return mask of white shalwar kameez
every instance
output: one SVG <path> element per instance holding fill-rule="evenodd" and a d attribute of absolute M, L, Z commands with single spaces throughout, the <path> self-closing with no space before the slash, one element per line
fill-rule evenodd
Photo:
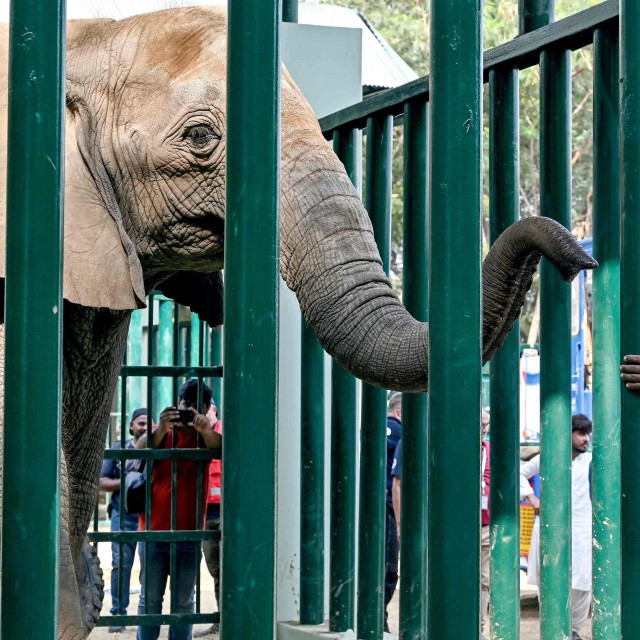
<path fill-rule="evenodd" d="M 592 457 L 590 453 L 581 453 L 573 460 L 571 469 L 572 479 L 572 628 L 577 634 L 588 617 L 591 601 L 592 577 L 592 507 L 589 480 L 589 469 Z M 540 543 L 540 520 L 538 516 L 534 524 L 528 561 L 528 583 L 539 585 Z M 529 461 L 521 464 L 520 473 L 520 494 L 521 500 L 535 493 L 527 480 L 540 472 L 540 455 L 536 455 Z"/>

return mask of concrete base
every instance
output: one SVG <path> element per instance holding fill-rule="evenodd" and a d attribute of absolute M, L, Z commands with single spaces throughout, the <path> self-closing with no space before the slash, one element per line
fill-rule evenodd
<path fill-rule="evenodd" d="M 350 630 L 342 633 L 330 632 L 327 621 L 321 625 L 303 625 L 293 622 L 278 622 L 277 637 L 278 640 L 310 640 L 314 638 L 321 640 L 357 640 L 355 632 Z M 389 633 L 384 633 L 384 640 L 397 640 L 397 636 Z"/>

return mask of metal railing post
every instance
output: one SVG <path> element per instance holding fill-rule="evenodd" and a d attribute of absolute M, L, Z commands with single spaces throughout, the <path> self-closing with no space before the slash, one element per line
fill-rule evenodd
<path fill-rule="evenodd" d="M 301 500 L 300 504 L 301 522 L 300 555 L 300 624 L 321 624 L 324 620 L 324 601 L 325 543 L 324 539 L 325 425 L 324 396 L 324 352 L 313 331 L 302 318 L 301 339 L 302 376 L 301 385 Z"/>
<path fill-rule="evenodd" d="M 541 462 L 540 593 L 541 640 L 553 640 L 571 636 L 571 463 L 571 290 L 548 260 L 541 263 L 540 289 L 541 303 L 540 344 Z M 541 85 L 540 112 L 540 209 L 541 215 L 555 219 L 571 230 L 571 51 L 563 48 L 552 48 L 542 52 L 540 64 Z"/>
<path fill-rule="evenodd" d="M 131 316 L 128 337 L 127 363 L 133 365 L 142 365 L 143 320 L 142 315 L 142 310 L 134 310 Z M 127 377 L 126 384 L 126 395 L 129 408 L 133 410 L 142 407 L 142 396 L 143 382 L 140 377 Z"/>
<path fill-rule="evenodd" d="M 519 34 L 527 33 L 547 25 L 554 19 L 555 9 L 555 0 L 519 0 Z"/>
<path fill-rule="evenodd" d="M 426 640 L 427 606 L 427 394 L 404 394 L 402 404 L 403 471 L 401 499 L 401 555 L 399 628 L 400 640 Z M 428 203 L 427 199 L 428 167 L 428 105 L 424 100 L 418 99 L 404 105 L 404 207 L 403 230 L 404 245 L 403 266 L 403 298 L 406 309 L 419 321 L 427 322 L 428 276 Z"/>
<path fill-rule="evenodd" d="M 428 470 L 428 637 L 432 640 L 479 638 L 480 554 L 480 518 L 481 298 L 480 291 L 482 112 L 482 0 L 431 0 L 431 64 L 430 85 L 431 131 L 436 133 L 430 136 L 429 339 L 430 369 L 428 403 L 429 443 Z"/>
<path fill-rule="evenodd" d="M 343 632 L 354 628 L 355 616 L 355 529 L 356 503 L 356 442 L 357 436 L 356 413 L 356 379 L 333 360 L 332 364 L 331 381 L 331 492 L 330 515 L 330 573 L 329 622 L 331 631 Z M 333 139 L 335 150 L 355 186 L 358 182 L 358 174 L 356 144 L 359 140 L 357 129 L 335 131 Z"/>
<path fill-rule="evenodd" d="M 266 640 L 275 637 L 275 531 L 276 495 L 275 486 L 278 377 L 278 358 L 280 163 L 280 0 L 231 0 L 229 4 L 227 106 L 226 222 L 225 253 L 225 279 L 234 294 L 225 296 L 224 381 L 225 434 L 223 441 L 223 488 L 222 589 L 221 640 Z"/>
<path fill-rule="evenodd" d="M 621 294 L 621 356 L 639 353 L 638 334 L 638 319 L 640 315 L 640 256 L 638 249 L 640 242 L 640 50 L 638 43 L 637 26 L 640 22 L 640 5 L 632 0 L 622 0 L 620 4 L 621 15 L 620 19 L 621 29 L 620 52 L 622 86 L 621 101 L 621 195 L 622 217 Z M 640 592 L 640 494 L 634 487 L 638 477 L 640 454 L 640 394 L 622 388 L 621 447 L 621 481 L 622 503 L 621 525 L 622 547 L 621 561 L 622 581 L 622 634 L 625 639 L 640 637 L 640 617 L 636 608 Z"/>
<path fill-rule="evenodd" d="M 360 440 L 360 488 L 360 510 L 358 540 L 358 579 L 357 624 L 358 638 L 365 640 L 381 640 L 383 633 L 383 611 L 385 564 L 386 502 L 386 413 L 387 403 L 385 390 L 364 383 L 362 387 L 362 406 Z M 384 115 L 369 118 L 367 125 L 366 170 L 367 174 L 365 203 L 372 223 L 375 238 L 385 273 L 389 274 L 391 234 L 392 153 L 393 133 L 393 117 Z M 388 535 L 397 535 L 395 530 Z"/>
<path fill-rule="evenodd" d="M 176 365 L 177 363 L 173 361 L 173 302 L 161 299 L 159 302 L 158 325 L 158 365 Z M 156 416 L 166 407 L 175 405 L 177 398 L 174 398 L 173 389 L 173 382 L 170 378 L 162 377 L 157 379 L 158 390 L 157 399 L 157 407 Z"/>
<path fill-rule="evenodd" d="M 499 351 L 492 358 L 490 374 L 491 424 L 491 451 L 490 458 L 491 480 L 490 492 L 491 524 L 491 620 L 492 636 L 504 640 L 518 640 L 520 615 L 520 561 L 519 464 L 520 459 L 519 436 L 520 407 L 519 402 L 519 322 L 517 321 Z M 519 219 L 519 115 L 518 68 L 502 67 L 489 73 L 490 107 L 490 148 L 489 173 L 490 189 L 490 227 L 491 243 L 495 242 L 501 233 Z"/>
<path fill-rule="evenodd" d="M 285 22 L 298 23 L 298 0 L 283 0 L 282 13 L 282 21 Z"/>
<path fill-rule="evenodd" d="M 11 2 L 10 27 L 7 184 L 4 415 L 4 434 L 2 546 L 2 637 L 29 640 L 54 640 L 58 635 L 59 526 L 60 508 L 60 455 L 62 400 L 62 297 L 65 75 L 65 1 L 22 0 Z M 34 429 L 34 389 L 37 393 L 38 420 Z M 37 491 L 25 490 L 25 483 L 34 481 Z"/>
<path fill-rule="evenodd" d="M 621 640 L 620 603 L 620 397 L 620 239 L 619 56 L 618 31 L 616 26 L 597 30 L 594 35 L 594 154 L 593 253 L 600 266 L 593 273 L 593 469 L 592 483 L 593 509 L 593 637 L 597 640 Z"/>

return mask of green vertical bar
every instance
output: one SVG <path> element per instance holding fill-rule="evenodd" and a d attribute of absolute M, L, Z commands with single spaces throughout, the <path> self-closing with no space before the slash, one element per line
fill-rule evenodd
<path fill-rule="evenodd" d="M 10 17 L 7 190 L 4 418 L 4 444 L 2 546 L 2 637 L 28 640 L 57 639 L 58 608 L 60 483 L 59 479 L 62 393 L 62 295 L 65 66 L 65 1 L 22 0 L 11 2 Z M 33 429 L 34 389 L 37 389 L 38 425 Z M 25 491 L 25 483 L 33 483 L 38 491 Z"/>
<path fill-rule="evenodd" d="M 282 11 L 283 11 L 282 18 L 283 22 L 287 22 L 298 23 L 298 0 L 283 0 L 283 4 Z"/>
<path fill-rule="evenodd" d="M 165 300 L 160 300 L 159 305 L 159 310 L 158 329 L 159 333 L 158 346 L 158 365 L 173 365 L 173 302 Z M 158 379 L 158 407 L 162 408 L 175 405 L 176 400 L 173 396 L 173 383 L 171 378 L 163 377 Z"/>
<path fill-rule="evenodd" d="M 301 367 L 304 374 L 301 380 L 301 527 L 300 563 L 301 569 L 300 594 L 300 624 L 321 624 L 324 620 L 324 478 L 325 439 L 324 384 L 324 353 L 312 329 L 305 323 L 303 318 L 301 332 Z"/>
<path fill-rule="evenodd" d="M 436 134 L 430 137 L 430 188 L 429 353 L 431 368 L 428 399 L 429 444 L 428 469 L 428 595 L 428 636 L 431 640 L 470 639 L 479 637 L 480 551 L 480 495 L 481 313 L 480 294 L 482 91 L 482 0 L 431 0 L 431 63 L 430 86 L 431 127 Z"/>
<path fill-rule="evenodd" d="M 620 599 L 620 410 L 620 236 L 619 51 L 617 27 L 607 26 L 594 32 L 594 181 L 593 236 L 594 256 L 601 266 L 593 272 L 593 459 L 593 610 L 592 619 L 594 640 L 621 640 Z"/>
<path fill-rule="evenodd" d="M 227 106 L 227 153 L 225 277 L 232 295 L 225 296 L 224 375 L 225 430 L 223 460 L 223 506 L 225 534 L 222 540 L 222 640 L 269 640 L 275 637 L 275 520 L 276 504 L 275 481 L 278 380 L 278 332 L 280 169 L 280 5 L 279 0 L 231 0 L 229 4 Z"/>
<path fill-rule="evenodd" d="M 541 640 L 559 640 L 571 636 L 571 349 L 571 290 L 550 263 L 543 261 L 541 268 L 540 292 L 541 300 L 540 347 L 541 357 L 541 501 L 540 554 Z M 540 114 L 541 130 L 540 151 L 541 215 L 553 218 L 571 230 L 571 54 L 569 50 L 551 49 L 541 53 L 541 109 Z"/>
<path fill-rule="evenodd" d="M 403 394 L 402 412 L 403 468 L 401 503 L 401 542 L 400 603 L 400 640 L 426 640 L 427 598 L 427 394 Z M 418 100 L 407 102 L 404 107 L 404 137 L 403 300 L 407 311 L 419 321 L 427 322 L 428 282 L 428 211 L 427 194 L 428 156 L 427 152 L 428 136 L 427 103 Z"/>
<path fill-rule="evenodd" d="M 493 357 L 490 370 L 491 426 L 491 496 L 491 622 L 492 636 L 504 640 L 518 640 L 520 613 L 520 563 L 519 464 L 519 324 L 517 321 L 502 347 Z M 489 169 L 490 191 L 490 220 L 491 242 L 495 242 L 499 235 L 519 218 L 519 121 L 518 68 L 501 67 L 489 73 L 490 103 L 490 154 Z"/>
<path fill-rule="evenodd" d="M 355 618 L 355 529 L 356 503 L 356 385 L 355 378 L 332 360 L 331 390 L 332 394 L 331 419 L 331 493 L 330 516 L 330 574 L 329 617 L 330 631 L 343 632 L 354 628 Z M 358 184 L 358 175 L 356 145 L 359 140 L 358 130 L 335 130 L 333 138 L 334 148 L 353 184 Z"/>
<path fill-rule="evenodd" d="M 131 316 L 128 337 L 128 349 L 127 362 L 131 365 L 142 365 L 142 351 L 143 327 L 142 310 L 134 310 Z M 142 378 L 138 377 L 127 377 L 127 404 L 134 409 L 138 408 L 142 406 L 142 391 L 143 387 Z"/>
<path fill-rule="evenodd" d="M 357 622 L 358 638 L 365 640 L 380 640 L 383 634 L 383 607 L 385 563 L 386 483 L 386 391 L 364 383 L 362 387 L 362 407 L 360 441 L 360 487 L 367 487 L 360 494 L 360 510 L 358 540 L 358 599 Z M 385 273 L 389 273 L 391 233 L 391 213 L 393 117 L 384 115 L 367 118 L 367 173 L 365 202 L 372 224 L 376 243 L 382 259 L 382 265 Z"/>
<path fill-rule="evenodd" d="M 555 0 L 519 0 L 519 33 L 522 34 L 535 30 L 547 25 L 554 20 L 555 12 Z"/>
<path fill-rule="evenodd" d="M 200 346 L 200 320 L 198 314 L 194 313 L 191 313 L 191 329 L 190 352 L 190 366 L 201 366 L 199 344 Z"/>
<path fill-rule="evenodd" d="M 217 327 L 211 330 L 211 366 L 217 366 L 222 364 L 222 337 L 223 331 L 222 327 Z M 218 376 L 212 379 L 212 391 L 214 400 L 217 406 L 218 413 L 218 417 L 222 417 L 222 378 Z"/>
<path fill-rule="evenodd" d="M 621 100 L 621 188 L 622 222 L 621 291 L 621 355 L 638 354 L 638 320 L 640 312 L 640 253 L 637 249 L 640 245 L 640 53 L 637 30 L 640 19 L 640 4 L 633 0 L 621 0 L 620 34 L 622 91 Z M 639 473 L 638 462 L 640 458 L 640 394 L 622 388 L 621 457 L 622 525 L 622 633 L 625 640 L 640 637 L 640 617 L 636 608 L 640 597 L 640 494 L 636 489 Z"/>

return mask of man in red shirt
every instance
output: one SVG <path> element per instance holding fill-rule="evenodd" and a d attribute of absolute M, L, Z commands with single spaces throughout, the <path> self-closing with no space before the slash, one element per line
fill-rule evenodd
<path fill-rule="evenodd" d="M 172 477 L 170 460 L 158 460 L 153 463 L 151 475 L 151 526 L 147 528 L 153 531 L 174 529 L 181 530 L 199 530 L 203 528 L 206 512 L 209 464 L 191 460 L 179 460 L 177 464 L 176 519 L 174 528 L 171 521 L 171 493 Z M 222 443 L 221 435 L 215 432 L 210 422 L 205 415 L 211 402 L 211 391 L 207 384 L 203 386 L 201 413 L 197 411 L 198 380 L 193 379 L 186 382 L 180 389 L 178 407 L 168 407 L 161 413 L 158 425 L 151 433 L 151 446 L 158 449 L 185 448 L 191 449 L 200 446 L 208 448 L 220 448 Z M 171 577 L 171 587 L 175 595 L 176 608 L 172 613 L 193 613 L 193 594 L 199 563 L 199 546 L 197 542 L 175 542 L 176 575 Z M 148 587 L 140 604 L 140 614 L 160 614 L 167 580 L 170 572 L 170 542 L 147 542 L 146 563 L 149 574 Z M 187 623 L 170 624 L 169 637 L 173 640 L 192 640 L 192 625 Z M 161 626 L 139 626 L 136 640 L 157 640 Z M 202 493 L 200 500 L 196 500 L 198 476 L 201 475 Z M 146 434 L 137 443 L 137 448 L 144 448 L 148 445 Z M 192 414 L 182 422 L 179 410 L 191 410 Z M 145 517 L 142 513 L 139 525 L 140 530 L 147 530 Z"/>

